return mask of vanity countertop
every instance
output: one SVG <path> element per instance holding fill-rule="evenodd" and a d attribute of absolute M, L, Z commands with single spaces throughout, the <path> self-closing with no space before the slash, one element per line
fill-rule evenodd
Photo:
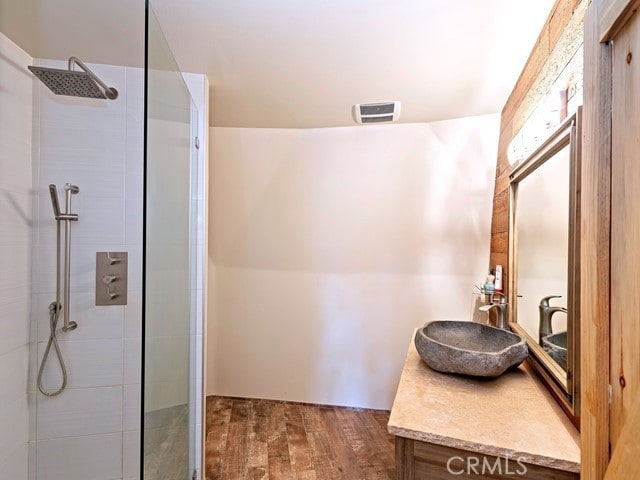
<path fill-rule="evenodd" d="M 412 337 L 388 424 L 388 430 L 393 435 L 420 441 L 498 457 L 519 458 L 526 463 L 572 472 L 579 472 L 580 456 L 580 444 L 579 433 L 534 374 L 522 366 L 493 379 L 478 379 L 440 373 L 429 368 L 420 358 L 415 348 Z"/>

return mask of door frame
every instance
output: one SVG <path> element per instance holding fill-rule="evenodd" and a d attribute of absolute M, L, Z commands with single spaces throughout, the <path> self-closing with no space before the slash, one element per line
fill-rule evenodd
<path fill-rule="evenodd" d="M 612 107 L 612 41 L 640 6 L 640 0 L 593 0 L 585 15 L 584 78 L 584 124 L 582 181 L 581 262 L 581 372 L 582 376 L 581 391 L 581 479 L 602 479 L 609 465 L 610 453 L 610 330 L 611 326 L 609 293 L 611 282 L 610 234 L 611 229 Z"/>

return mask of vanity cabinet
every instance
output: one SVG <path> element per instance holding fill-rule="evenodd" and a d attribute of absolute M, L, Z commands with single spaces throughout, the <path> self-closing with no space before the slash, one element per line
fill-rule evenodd
<path fill-rule="evenodd" d="M 481 478 L 486 479 L 525 478 L 540 480 L 579 480 L 579 474 L 537 465 L 533 465 L 520 461 L 478 453 L 400 437 L 395 437 L 396 459 L 396 480 L 449 480 L 453 478 Z"/>
<path fill-rule="evenodd" d="M 414 346 L 412 337 L 388 424 L 388 431 L 395 436 L 396 460 L 396 476 L 397 480 L 469 478 L 485 478 L 578 479 L 580 467 L 579 433 L 532 371 L 523 365 L 493 379 L 483 379 L 439 373 L 429 368 L 420 358 Z"/>

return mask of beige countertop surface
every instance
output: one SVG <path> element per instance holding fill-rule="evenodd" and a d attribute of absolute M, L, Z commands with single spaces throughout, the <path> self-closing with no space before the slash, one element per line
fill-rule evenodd
<path fill-rule="evenodd" d="M 579 433 L 534 374 L 521 366 L 494 379 L 478 379 L 440 373 L 429 368 L 420 358 L 415 348 L 412 335 L 408 352 L 388 424 L 388 430 L 392 435 L 489 455 L 518 459 L 527 463 L 579 473 L 580 455 L 580 444 Z"/>

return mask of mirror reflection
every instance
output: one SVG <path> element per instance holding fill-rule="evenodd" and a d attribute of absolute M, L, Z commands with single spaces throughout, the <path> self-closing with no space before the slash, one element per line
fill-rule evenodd
<path fill-rule="evenodd" d="M 569 251 L 570 166 L 570 145 L 567 145 L 539 166 L 518 184 L 516 217 L 517 235 L 517 322 L 533 340 L 537 342 L 566 373 L 567 367 L 567 314 Z"/>

